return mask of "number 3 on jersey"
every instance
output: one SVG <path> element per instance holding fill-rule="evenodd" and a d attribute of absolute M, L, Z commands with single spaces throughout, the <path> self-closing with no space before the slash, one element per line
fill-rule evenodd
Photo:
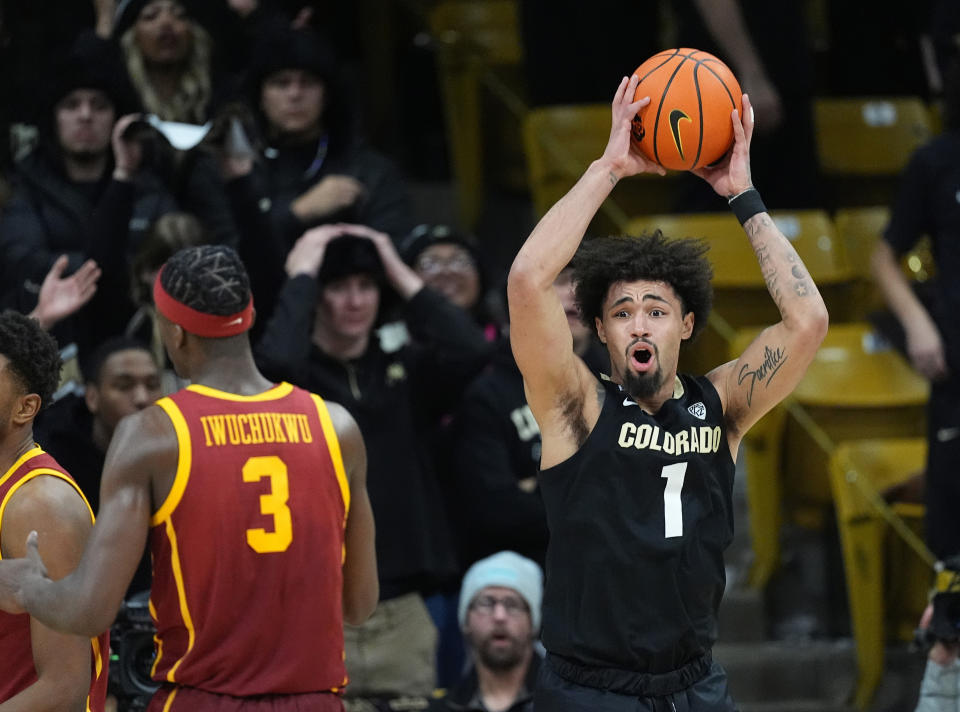
<path fill-rule="evenodd" d="M 683 535 L 683 526 L 681 493 L 688 463 L 682 462 L 665 466 L 662 470 L 661 477 L 667 479 L 664 492 L 665 538 L 679 537 Z"/>
<path fill-rule="evenodd" d="M 242 469 L 243 482 L 257 482 L 265 477 L 270 478 L 270 493 L 260 494 L 260 513 L 266 516 L 273 516 L 274 530 L 269 532 L 262 528 L 246 529 L 247 544 L 257 553 L 270 553 L 286 551 L 292 541 L 292 524 L 291 513 L 287 505 L 289 495 L 288 472 L 286 464 L 278 456 L 259 456 L 248 458 Z"/>

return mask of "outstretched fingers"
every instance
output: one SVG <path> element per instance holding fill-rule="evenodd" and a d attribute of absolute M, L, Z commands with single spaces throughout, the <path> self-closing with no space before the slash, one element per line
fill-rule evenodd
<path fill-rule="evenodd" d="M 55 278 L 60 278 L 66 269 L 69 261 L 67 254 L 62 254 L 54 262 L 48 274 L 51 275 Z"/>
<path fill-rule="evenodd" d="M 630 111 L 635 114 L 641 109 L 646 106 L 650 104 L 651 100 L 650 96 L 645 96 L 631 103 L 629 106 Z"/>
<path fill-rule="evenodd" d="M 744 143 L 749 150 L 755 123 L 755 116 L 753 108 L 748 95 L 744 94 L 742 97 L 742 119 L 735 108 L 731 114 L 735 140 L 738 143 Z"/>
<path fill-rule="evenodd" d="M 625 95 L 627 94 L 627 90 L 632 78 L 624 76 L 618 86 L 612 103 L 614 107 L 620 105 L 623 101 Z"/>

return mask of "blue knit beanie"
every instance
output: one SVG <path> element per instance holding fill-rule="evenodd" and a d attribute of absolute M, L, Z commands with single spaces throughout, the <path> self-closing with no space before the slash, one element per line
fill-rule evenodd
<path fill-rule="evenodd" d="M 461 587 L 458 610 L 458 618 L 461 628 L 465 625 L 467 613 L 470 604 L 479 591 L 488 586 L 499 586 L 515 590 L 524 598 L 530 610 L 533 630 L 539 630 L 541 615 L 542 589 L 542 571 L 538 564 L 512 551 L 502 551 L 476 562 L 471 566 L 464 577 Z"/>

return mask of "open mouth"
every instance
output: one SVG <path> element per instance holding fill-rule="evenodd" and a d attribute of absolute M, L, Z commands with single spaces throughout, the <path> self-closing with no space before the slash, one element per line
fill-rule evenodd
<path fill-rule="evenodd" d="M 644 343 L 638 343 L 632 350 L 630 354 L 631 361 L 637 370 L 644 371 L 651 368 L 654 351 L 651 345 Z"/>

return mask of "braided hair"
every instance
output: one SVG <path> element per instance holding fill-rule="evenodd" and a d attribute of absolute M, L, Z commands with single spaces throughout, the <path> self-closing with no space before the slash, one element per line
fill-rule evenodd
<path fill-rule="evenodd" d="M 249 278 L 239 255 L 232 248 L 222 245 L 203 245 L 181 249 L 166 262 L 161 274 L 161 284 L 166 292 L 175 300 L 202 313 L 220 316 L 234 314 L 244 309 L 250 301 L 251 293 Z"/>
<path fill-rule="evenodd" d="M 41 409 L 51 404 L 53 395 L 58 386 L 62 364 L 56 340 L 39 326 L 38 322 L 16 311 L 6 310 L 0 313 L 0 351 L 9 361 L 7 368 L 26 393 L 35 393 L 41 397 Z"/>

